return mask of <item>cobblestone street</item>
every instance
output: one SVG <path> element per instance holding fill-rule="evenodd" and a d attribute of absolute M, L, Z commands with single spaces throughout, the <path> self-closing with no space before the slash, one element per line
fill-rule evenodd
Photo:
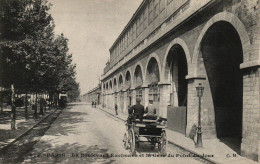
<path fill-rule="evenodd" d="M 129 155 L 129 151 L 124 149 L 122 140 L 125 129 L 124 124 L 116 118 L 113 117 L 96 108 L 92 108 L 88 105 L 84 104 L 73 104 L 63 111 L 47 132 L 45 134 L 33 147 L 31 151 L 25 155 L 25 159 L 22 163 L 34 163 L 38 162 L 49 163 L 94 163 L 98 162 L 105 163 L 142 163 L 146 162 L 153 163 L 200 163 L 196 160 L 188 157 L 177 157 L 176 154 L 182 154 L 180 150 L 176 150 L 169 145 L 167 153 L 175 156 L 175 157 L 129 157 L 125 158 L 119 157 L 111 157 L 111 154 L 123 156 Z M 152 150 L 149 144 L 140 144 L 140 148 L 137 151 L 137 156 L 143 155 L 145 156 L 149 154 L 158 155 L 157 150 L 158 149 Z M 104 156 L 102 157 L 97 157 L 97 155 Z M 109 153 L 109 157 L 105 155 Z"/>

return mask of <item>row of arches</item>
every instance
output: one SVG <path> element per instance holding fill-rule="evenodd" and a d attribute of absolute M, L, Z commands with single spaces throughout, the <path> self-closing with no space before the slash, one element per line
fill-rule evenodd
<path fill-rule="evenodd" d="M 219 139 L 229 137 L 238 141 L 237 147 L 240 147 L 242 132 L 243 94 L 243 74 L 240 65 L 248 59 L 247 49 L 250 42 L 247 33 L 243 24 L 237 17 L 230 13 L 224 12 L 216 15 L 207 22 L 202 30 L 194 47 L 193 55 L 191 56 L 187 45 L 182 39 L 178 38 L 174 39 L 169 45 L 163 58 L 160 59 L 158 55 L 154 53 L 150 54 L 144 68 L 140 61 L 134 66 L 132 72 L 128 69 L 124 74 L 120 73 L 118 77 L 112 78 L 103 84 L 103 88 L 104 92 L 109 91 L 119 91 L 123 89 L 127 90 L 131 88 L 137 88 L 136 97 L 142 94 L 142 90 L 137 90 L 143 86 L 151 88 L 151 93 L 149 89 L 149 99 L 155 99 L 159 102 L 160 98 L 156 92 L 160 94 L 158 83 L 167 83 L 170 99 L 170 105 L 188 107 L 189 100 L 194 101 L 188 97 L 189 87 L 189 79 L 195 79 L 200 76 L 204 76 L 205 86 L 204 101 L 203 108 L 212 109 L 214 114 L 213 123 L 216 128 L 216 134 Z"/>

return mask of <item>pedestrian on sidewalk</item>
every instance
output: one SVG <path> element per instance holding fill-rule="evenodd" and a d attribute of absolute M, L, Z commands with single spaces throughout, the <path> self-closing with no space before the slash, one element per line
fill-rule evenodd
<path fill-rule="evenodd" d="M 94 105 L 94 101 L 92 101 L 92 108 Z"/>
<path fill-rule="evenodd" d="M 117 113 L 118 107 L 116 103 L 115 106 L 115 114 L 118 115 L 118 111 Z"/>

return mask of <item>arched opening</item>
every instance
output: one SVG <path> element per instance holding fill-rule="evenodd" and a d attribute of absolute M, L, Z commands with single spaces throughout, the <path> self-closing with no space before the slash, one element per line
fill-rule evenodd
<path fill-rule="evenodd" d="M 159 68 L 158 63 L 154 57 L 152 57 L 149 62 L 147 66 L 146 80 L 148 85 L 150 84 L 157 83 L 161 80 L 160 79 Z"/>
<path fill-rule="evenodd" d="M 187 105 L 187 81 L 185 78 L 188 73 L 188 70 L 186 57 L 185 53 L 183 49 L 180 45 L 177 44 L 172 47 L 169 52 L 167 57 L 166 64 L 166 74 L 171 84 L 170 95 L 170 104 L 173 106 L 182 106 L 186 107 Z"/>
<path fill-rule="evenodd" d="M 148 85 L 149 91 L 148 100 L 153 100 L 153 104 L 157 107 L 158 110 L 160 99 L 160 97 L 159 92 L 160 94 L 158 83 L 160 81 L 160 77 L 159 68 L 157 60 L 153 57 L 152 57 L 149 62 L 147 66 L 146 79 L 146 81 Z"/>
<path fill-rule="evenodd" d="M 142 70 L 140 66 L 141 65 L 137 65 L 136 69 L 135 67 L 134 76 L 134 84 L 136 92 L 136 98 L 142 99 L 141 100 L 142 105 L 143 103 L 143 89 L 141 87 L 143 84 L 143 79 Z"/>
<path fill-rule="evenodd" d="M 105 101 L 104 106 L 107 107 L 108 103 L 108 95 L 105 95 Z M 109 90 L 108 89 L 108 81 L 106 84 L 106 94 L 107 94 Z"/>
<path fill-rule="evenodd" d="M 135 70 L 134 75 L 134 83 L 135 87 L 139 87 L 142 86 L 143 82 L 143 77 L 141 67 L 138 65 Z"/>
<path fill-rule="evenodd" d="M 108 83 L 106 83 L 106 90 L 108 90 Z"/>
<path fill-rule="evenodd" d="M 130 89 L 131 87 L 131 75 L 129 71 L 127 71 L 126 74 L 126 79 L 125 83 L 127 92 L 127 100 L 126 104 L 128 108 L 132 105 L 132 93 Z"/>
<path fill-rule="evenodd" d="M 120 100 L 119 105 L 119 110 L 120 108 L 123 112 L 124 104 L 124 95 L 122 90 L 123 88 L 123 78 L 121 74 L 119 77 L 119 89 L 120 91 L 119 96 Z"/>
<path fill-rule="evenodd" d="M 170 83 L 170 90 L 169 88 L 170 94 L 170 106 L 168 106 L 167 114 L 168 120 L 167 124 L 169 129 L 179 132 L 185 135 L 186 135 L 187 117 L 187 96 L 188 84 L 186 78 L 185 78 L 188 73 L 188 66 L 185 52 L 182 46 L 178 44 L 174 44 L 170 49 L 168 53 L 166 58 L 165 69 L 165 75 Z"/>
<path fill-rule="evenodd" d="M 122 90 L 123 88 L 123 78 L 121 74 L 119 77 L 119 90 Z"/>
<path fill-rule="evenodd" d="M 110 87 L 110 90 L 114 89 L 112 87 L 112 81 L 110 79 L 110 85 L 109 83 Z"/>
<path fill-rule="evenodd" d="M 117 89 L 117 83 L 116 78 L 114 78 L 113 85 L 114 93 Z"/>
<path fill-rule="evenodd" d="M 130 89 L 131 85 L 131 76 L 129 71 L 127 71 L 126 76 L 126 82 L 125 83 L 126 89 Z"/>
<path fill-rule="evenodd" d="M 115 77 L 113 81 L 114 97 L 114 103 L 117 104 L 118 103 L 117 100 L 117 92 L 116 94 L 117 88 L 117 82 Z"/>
<path fill-rule="evenodd" d="M 212 96 L 215 114 L 215 119 L 217 136 L 221 141 L 225 143 L 237 152 L 240 153 L 240 147 L 242 135 L 242 112 L 243 90 L 243 78 L 242 73 L 239 66 L 243 61 L 243 54 L 241 41 L 239 36 L 236 30 L 230 23 L 224 21 L 220 21 L 213 24 L 207 31 L 203 38 L 201 45 L 201 52 L 203 59 L 205 67 Z"/>

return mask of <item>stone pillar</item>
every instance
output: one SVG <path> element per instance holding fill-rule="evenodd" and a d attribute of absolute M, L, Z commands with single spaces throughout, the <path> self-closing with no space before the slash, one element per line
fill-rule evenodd
<path fill-rule="evenodd" d="M 119 104 L 119 108 L 120 110 L 118 111 L 123 112 L 124 106 L 124 92 L 120 92 L 119 97 L 119 102 L 118 100 Z"/>
<path fill-rule="evenodd" d="M 159 110 L 158 113 L 159 111 L 160 116 L 164 117 L 162 118 L 167 118 L 167 106 L 170 105 L 170 85 L 168 84 L 159 84 L 160 94 Z"/>
<path fill-rule="evenodd" d="M 260 156 L 260 137 L 259 139 L 260 133 L 260 80 L 260 69 L 259 67 L 257 68 L 247 68 L 249 69 L 244 71 L 243 80 L 243 122 L 241 150 L 241 155 L 259 162 Z"/>
<path fill-rule="evenodd" d="M 147 87 L 143 87 L 143 102 L 140 103 L 146 108 L 148 106 L 149 100 L 149 88 Z"/>
<path fill-rule="evenodd" d="M 106 97 L 106 108 L 108 108 L 108 100 L 109 96 L 107 92 Z"/>
<path fill-rule="evenodd" d="M 134 89 L 132 89 L 132 105 L 135 105 L 136 103 L 136 90 Z"/>
<path fill-rule="evenodd" d="M 126 91 L 123 93 L 124 97 L 124 104 L 123 113 L 126 113 L 127 109 L 128 102 L 127 91 Z"/>
<path fill-rule="evenodd" d="M 115 92 L 114 95 L 113 100 L 114 98 L 114 105 L 117 104 L 118 106 L 117 96 L 117 92 Z"/>
<path fill-rule="evenodd" d="M 113 94 L 111 92 L 109 95 L 109 108 L 112 109 L 113 109 Z"/>
<path fill-rule="evenodd" d="M 112 109 L 114 109 L 115 105 L 115 100 L 114 96 L 115 98 L 115 93 L 112 93 L 111 98 L 112 105 Z"/>

